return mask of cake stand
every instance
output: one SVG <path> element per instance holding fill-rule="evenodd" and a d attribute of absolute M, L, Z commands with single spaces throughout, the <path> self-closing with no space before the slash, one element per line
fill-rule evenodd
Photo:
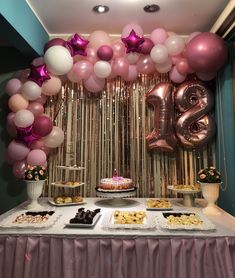
<path fill-rule="evenodd" d="M 170 190 L 174 192 L 183 194 L 183 205 L 187 207 L 190 207 L 194 206 L 195 203 L 195 199 L 194 194 L 201 192 L 201 190 L 199 189 L 191 190 L 181 189 L 177 189 L 173 187 L 175 186 L 171 185 L 170 186 L 166 187 Z"/>
<path fill-rule="evenodd" d="M 97 197 L 105 198 L 109 198 L 106 200 L 101 202 L 109 206 L 116 207 L 127 206 L 131 204 L 131 203 L 135 203 L 137 201 L 125 199 L 123 198 L 128 198 L 135 197 L 137 188 L 135 187 L 132 189 L 121 190 L 107 191 L 101 190 L 98 188 L 96 188 L 96 193 Z"/>

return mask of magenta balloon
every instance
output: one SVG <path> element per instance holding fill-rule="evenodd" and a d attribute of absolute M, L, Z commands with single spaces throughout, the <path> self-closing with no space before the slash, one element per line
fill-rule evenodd
<path fill-rule="evenodd" d="M 188 62 L 192 69 L 198 72 L 203 72 L 205 73 L 210 72 L 214 72 L 218 70 L 225 64 L 227 57 L 227 49 L 225 44 L 223 40 L 217 35 L 209 32 L 205 32 L 198 35 L 191 40 L 186 46 L 186 50 L 185 55 L 188 61 Z"/>
<path fill-rule="evenodd" d="M 186 74 L 181 74 L 177 71 L 176 67 L 173 67 L 170 72 L 169 75 L 170 79 L 174 82 L 177 83 L 181 83 L 185 80 L 186 76 Z"/>
<path fill-rule="evenodd" d="M 45 152 L 46 155 L 49 155 L 50 151 L 50 150 L 49 148 L 45 146 L 45 144 L 43 140 L 36 140 L 38 141 L 34 141 L 30 146 L 31 149 L 39 149 Z"/>
<path fill-rule="evenodd" d="M 14 140 L 12 140 L 9 145 L 8 148 L 8 153 L 9 157 L 15 161 L 23 160 L 28 154 L 30 150 L 31 149 L 27 148 L 25 144 L 18 142 Z"/>
<path fill-rule="evenodd" d="M 126 81 L 133 81 L 137 79 L 138 74 L 137 70 L 136 65 L 129 65 L 128 72 L 128 74 L 124 77 L 122 78 Z"/>
<path fill-rule="evenodd" d="M 112 59 L 113 55 L 113 50 L 110 46 L 106 45 L 102 45 L 104 46 L 99 47 L 97 51 L 97 55 L 99 59 L 106 61 L 110 61 Z"/>
<path fill-rule="evenodd" d="M 47 135 L 52 131 L 53 125 L 52 120 L 48 117 L 44 115 L 39 115 L 41 116 L 36 117 L 34 122 L 33 125 L 33 129 L 34 133 L 42 137 L 46 136 Z"/>
<path fill-rule="evenodd" d="M 26 161 L 27 159 L 27 164 L 32 166 L 39 165 L 44 165 L 46 161 L 46 157 L 47 158 L 45 153 L 41 150 L 37 149 L 33 150 L 32 150 L 28 153 L 27 157 Z"/>
<path fill-rule="evenodd" d="M 66 47 L 66 41 L 60 38 L 55 38 L 50 40 L 45 44 L 44 49 L 44 54 L 47 50 L 48 49 L 53 46 L 58 45 Z"/>
<path fill-rule="evenodd" d="M 189 67 L 187 59 L 183 58 L 181 59 L 177 62 L 176 67 L 177 71 L 181 74 L 186 74 L 190 72 L 191 70 L 190 65 Z"/>
<path fill-rule="evenodd" d="M 119 57 L 115 59 L 112 65 L 112 67 L 113 73 L 122 77 L 126 76 L 128 74 L 129 64 L 128 60 L 126 58 L 122 57 Z"/>
<path fill-rule="evenodd" d="M 216 76 L 216 72 L 211 72 L 213 73 L 196 73 L 197 76 L 200 80 L 205 81 L 209 81 L 215 78 Z"/>
<path fill-rule="evenodd" d="M 136 65 L 137 69 L 138 72 L 144 74 L 150 74 L 155 72 L 156 71 L 154 62 L 152 60 L 150 57 L 151 56 L 141 56 L 139 60 Z"/>
<path fill-rule="evenodd" d="M 42 104 L 38 102 L 34 101 L 36 102 L 31 102 L 28 107 L 27 109 L 33 113 L 35 115 L 33 116 L 38 116 L 44 113 L 44 108 Z"/>
<path fill-rule="evenodd" d="M 22 86 L 22 82 L 18 79 L 17 78 L 13 78 L 9 80 L 6 85 L 5 88 L 6 93 L 11 96 L 20 92 Z"/>
<path fill-rule="evenodd" d="M 154 45 L 154 44 L 151 39 L 147 38 L 145 38 L 145 40 L 141 47 L 141 53 L 147 55 L 148 53 L 149 55 L 151 51 Z"/>
<path fill-rule="evenodd" d="M 93 71 L 93 64 L 90 62 L 86 60 L 82 60 L 77 62 L 76 62 L 73 67 L 73 71 L 75 75 L 76 75 L 78 80 L 80 80 L 89 78 Z"/>
<path fill-rule="evenodd" d="M 86 89 L 90 92 L 95 93 L 102 91 L 105 85 L 105 79 L 98 78 L 95 74 L 91 74 L 91 76 L 87 79 L 84 81 L 84 85 Z"/>
<path fill-rule="evenodd" d="M 27 165 L 25 160 L 21 160 L 23 161 L 18 161 L 13 164 L 13 170 L 12 168 L 13 174 L 14 176 L 19 179 L 24 179 L 25 175 L 25 172 Z"/>

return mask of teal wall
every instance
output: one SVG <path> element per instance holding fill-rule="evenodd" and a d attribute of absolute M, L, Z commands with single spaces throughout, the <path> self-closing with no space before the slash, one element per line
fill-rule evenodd
<path fill-rule="evenodd" d="M 0 75 L 0 124 L 0 148 L 1 152 L 0 159 L 0 214 L 12 208 L 21 203 L 27 199 L 26 195 L 25 186 L 22 181 L 17 181 L 12 173 L 12 166 L 6 163 L 6 157 L 7 147 L 11 139 L 8 135 L 6 131 L 6 118 L 8 113 L 8 109 L 7 102 L 9 97 L 4 91 L 5 84 L 8 79 L 12 76 L 12 73 L 8 73 Z"/>
<path fill-rule="evenodd" d="M 229 59 L 224 69 L 218 74 L 216 90 L 216 113 L 217 129 L 216 152 L 216 163 L 217 168 L 221 170 L 222 178 L 223 182 L 222 186 L 224 189 L 220 191 L 219 204 L 221 207 L 230 213 L 235 216 L 235 122 L 234 99 L 235 92 L 234 91 L 233 84 L 234 74 L 232 69 L 233 65 L 234 57 L 234 48 L 231 43 L 229 50 Z"/>

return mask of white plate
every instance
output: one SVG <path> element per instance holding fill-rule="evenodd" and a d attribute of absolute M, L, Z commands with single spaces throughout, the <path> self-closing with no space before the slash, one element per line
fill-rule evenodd
<path fill-rule="evenodd" d="M 147 212 L 146 211 L 146 216 L 144 219 L 144 220 L 143 224 L 114 224 L 114 211 L 113 211 L 106 214 L 105 214 L 104 218 L 102 222 L 102 226 L 103 228 L 116 229 L 151 229 L 155 228 L 157 224 L 154 218 Z"/>
<path fill-rule="evenodd" d="M 63 184 L 59 182 L 53 182 L 50 184 L 58 187 L 70 188 L 74 188 L 84 185 L 84 183 L 80 183 L 76 185 L 69 185 Z"/>
<path fill-rule="evenodd" d="M 201 192 L 201 189 L 193 190 L 179 189 L 174 188 L 174 186 L 172 185 L 168 186 L 167 187 L 167 188 L 175 192 L 185 194 L 192 194 Z"/>
<path fill-rule="evenodd" d="M 147 200 L 146 202 L 146 210 L 153 211 L 168 211 L 174 209 L 172 207 L 172 203 L 171 205 L 170 201 L 168 201 L 170 205 L 169 207 L 161 207 L 163 208 L 159 207 L 148 207 L 147 204 Z M 154 199 L 154 198 L 151 200 L 160 200 L 158 199 Z"/>
<path fill-rule="evenodd" d="M 101 213 L 97 213 L 93 219 L 93 222 L 91 224 L 87 224 L 77 223 L 79 224 L 73 223 L 65 223 L 66 228 L 67 227 L 76 228 L 87 228 L 94 227 L 98 221 L 101 215 Z"/>
<path fill-rule="evenodd" d="M 59 204 L 55 203 L 53 199 L 47 201 L 49 202 L 49 203 L 55 206 L 61 207 L 62 206 L 70 206 L 79 205 L 86 204 L 86 202 L 85 201 L 79 202 L 75 202 L 65 203 Z"/>
<path fill-rule="evenodd" d="M 207 231 L 214 230 L 216 229 L 214 224 L 202 214 L 200 213 L 190 212 L 186 211 L 182 212 L 179 211 L 175 212 L 170 212 L 168 213 L 172 215 L 176 214 L 176 215 L 180 213 L 185 214 L 194 214 L 198 216 L 204 222 L 200 225 L 171 225 L 167 223 L 167 219 L 163 216 L 164 212 L 157 215 L 157 220 L 159 225 L 162 229 L 173 230 L 192 230 Z"/>
<path fill-rule="evenodd" d="M 15 212 L 10 215 L 6 218 L 0 222 L 0 227 L 5 228 L 29 228 L 33 229 L 38 228 L 47 228 L 51 226 L 60 218 L 61 214 L 60 214 L 57 212 L 56 212 L 51 216 L 49 218 L 46 222 L 38 223 L 13 223 L 13 222 L 16 218 L 18 216 L 27 212 L 29 212 L 29 210 L 20 210 L 22 211 Z"/>
<path fill-rule="evenodd" d="M 56 168 L 68 170 L 76 170 L 74 171 L 80 170 L 84 170 L 85 168 L 86 167 L 74 166 L 66 166 L 60 165 L 62 166 L 56 166 Z"/>

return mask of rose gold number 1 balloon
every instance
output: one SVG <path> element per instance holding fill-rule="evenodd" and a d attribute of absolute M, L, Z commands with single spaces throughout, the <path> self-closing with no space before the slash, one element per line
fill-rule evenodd
<path fill-rule="evenodd" d="M 153 89 L 148 92 L 146 96 L 146 102 L 150 104 L 154 107 L 154 128 L 152 132 L 146 137 L 148 149 L 155 149 L 161 151 L 171 152 L 175 150 L 177 144 L 177 140 L 174 131 L 173 118 L 174 120 L 174 108 L 172 92 L 173 92 L 173 86 L 169 83 L 161 83 L 156 85 Z"/>

